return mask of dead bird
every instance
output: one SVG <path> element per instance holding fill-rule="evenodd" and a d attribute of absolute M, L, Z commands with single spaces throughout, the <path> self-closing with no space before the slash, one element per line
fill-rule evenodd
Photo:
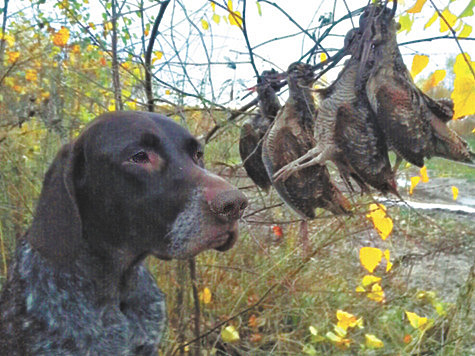
<path fill-rule="evenodd" d="M 367 78 L 366 91 L 368 99 L 372 108 L 375 112 L 379 123 L 391 148 L 400 156 L 409 162 L 421 168 L 424 164 L 424 159 L 436 156 L 460 162 L 474 163 L 475 154 L 470 150 L 466 142 L 445 124 L 453 117 L 453 110 L 449 102 L 439 101 L 434 100 L 422 92 L 415 84 L 403 61 L 396 39 L 396 33 L 399 27 L 394 18 L 397 2 L 394 2 L 392 10 L 378 4 L 368 6 L 364 14 L 360 18 L 360 28 L 363 35 L 363 52 L 360 70 L 361 78 Z M 369 57 L 375 57 L 374 61 L 366 62 Z"/>
<path fill-rule="evenodd" d="M 301 156 L 314 147 L 316 142 L 314 137 L 316 109 L 311 91 L 311 87 L 314 81 L 314 66 L 297 62 L 290 65 L 287 72 L 288 77 L 289 97 L 285 104 L 278 113 L 273 125 L 264 137 L 262 156 L 267 172 L 270 178 L 281 168 Z M 329 210 L 335 214 L 348 214 L 349 203 L 346 199 L 332 182 L 327 168 L 323 165 L 313 165 L 293 174 L 285 181 L 272 181 L 274 187 L 284 202 L 301 217 L 305 219 L 315 218 L 315 209 L 319 207 Z"/>
<path fill-rule="evenodd" d="M 276 93 L 279 89 L 278 85 L 280 81 L 281 75 L 273 69 L 262 72 L 264 73 L 259 77 L 256 87 L 259 103 L 258 101 L 259 110 L 257 114 L 245 121 L 241 128 L 239 146 L 239 150 L 243 165 L 248 175 L 254 183 L 266 192 L 272 184 L 262 161 L 262 141 L 265 134 L 274 120 L 281 106 Z"/>
<path fill-rule="evenodd" d="M 277 180 L 286 179 L 295 172 L 317 164 L 324 165 L 328 160 L 333 161 L 339 170 L 342 177 L 351 187 L 349 176 L 353 178 L 363 191 L 368 191 L 368 184 L 385 194 L 389 192 L 398 195 L 394 177 L 390 164 L 387 147 L 381 130 L 378 126 L 373 112 L 366 97 L 366 93 L 361 83 L 357 83 L 360 64 L 360 48 L 361 34 L 358 27 L 349 31 L 346 36 L 344 47 L 338 54 L 342 57 L 350 53 L 351 57 L 347 62 L 335 81 L 326 88 L 317 90 L 320 100 L 316 122 L 316 146 L 309 150 L 306 154 L 284 167 L 273 177 Z"/>

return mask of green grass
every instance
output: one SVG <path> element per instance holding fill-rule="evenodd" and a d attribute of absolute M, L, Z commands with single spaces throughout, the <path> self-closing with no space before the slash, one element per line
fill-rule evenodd
<path fill-rule="evenodd" d="M 383 242 L 365 216 L 372 197 L 356 195 L 350 197 L 355 207 L 353 217 L 336 218 L 325 212 L 309 223 L 311 250 L 305 253 L 300 245 L 299 225 L 294 215 L 283 205 L 273 190 L 267 195 L 254 188 L 242 169 L 238 152 L 239 126 L 229 124 L 206 146 L 205 155 L 208 168 L 222 175 L 244 190 L 251 203 L 241 224 L 241 235 L 236 247 L 225 253 L 207 251 L 196 258 L 197 273 L 195 282 L 190 279 L 187 262 L 163 262 L 150 257 L 148 264 L 159 285 L 167 295 L 169 322 L 169 330 L 160 349 L 162 355 L 180 354 L 177 350 L 178 346 L 195 338 L 193 329 L 195 313 L 192 283 L 200 291 L 208 287 L 213 297 L 209 304 L 200 303 L 200 331 L 203 336 L 199 341 L 203 355 L 300 355 L 304 354 L 327 355 L 468 355 L 473 351 L 473 277 L 469 276 L 468 256 L 473 256 L 473 223 L 467 218 L 444 214 L 429 215 L 401 207 L 389 207 L 388 212 L 394 223 L 394 230 L 389 238 Z M 5 278 L 4 267 L 9 268 L 16 237 L 21 236 L 30 222 L 34 203 L 39 193 L 43 174 L 60 144 L 59 137 L 38 127 L 31 127 L 28 131 L 15 130 L 0 146 L 2 158 L 0 165 L 0 219 L 3 242 L 2 256 L 7 262 L 6 267 L 0 261 L 0 284 Z M 393 268 L 387 273 L 385 259 L 373 274 L 382 278 L 381 285 L 385 294 L 385 303 L 376 302 L 354 290 L 368 272 L 359 263 L 359 248 L 371 246 L 390 251 Z M 328 332 L 335 332 L 336 310 L 343 310 L 363 319 L 363 329 L 349 329 L 346 338 L 351 340 L 348 348 L 342 349 L 326 337 Z M 427 164 L 431 177 L 451 177 L 475 179 L 473 168 L 432 158 Z M 405 315 L 406 310 L 431 319 L 432 327 L 423 331 L 412 328 Z M 198 117 L 188 125 L 194 134 L 199 135 L 213 126 L 210 118 Z M 238 332 L 240 339 L 232 343 L 223 342 L 220 336 L 222 328 L 232 325 Z M 365 346 L 365 334 L 373 334 L 384 342 L 384 348 L 373 350 Z M 435 278 L 445 275 L 448 281 L 438 287 L 436 294 L 423 293 Z M 275 224 L 283 228 L 283 237 L 276 236 L 272 228 Z M 450 264 L 436 263 L 441 255 L 449 256 Z M 188 346 L 187 353 L 192 353 L 196 343 Z M 316 331 L 318 335 L 311 335 L 310 326 Z M 448 277 L 455 275 L 455 282 Z"/>

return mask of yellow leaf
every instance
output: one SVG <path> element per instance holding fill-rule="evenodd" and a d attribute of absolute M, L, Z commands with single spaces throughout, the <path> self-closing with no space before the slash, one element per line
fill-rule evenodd
<path fill-rule="evenodd" d="M 327 56 L 326 53 L 321 53 L 320 56 L 320 62 L 323 62 L 327 60 Z"/>
<path fill-rule="evenodd" d="M 457 20 L 457 16 L 456 16 L 450 12 L 448 8 L 446 8 L 442 13 L 442 15 L 445 19 L 447 21 L 447 24 L 442 18 L 440 18 L 440 32 L 445 32 L 449 30 L 449 28 L 447 25 L 448 22 L 448 24 L 453 28 Z"/>
<path fill-rule="evenodd" d="M 238 332 L 235 328 L 234 326 L 230 325 L 221 330 L 221 337 L 224 342 L 232 343 L 240 340 L 240 337 Z"/>
<path fill-rule="evenodd" d="M 171 93 L 172 92 L 168 89 L 166 89 L 165 92 L 166 95 L 170 95 Z"/>
<path fill-rule="evenodd" d="M 211 8 L 212 6 L 212 11 L 215 12 L 216 10 L 216 4 L 212 2 L 210 2 Z"/>
<path fill-rule="evenodd" d="M 405 313 L 410 323 L 413 328 L 418 329 L 422 331 L 427 323 L 428 319 L 425 317 L 421 317 L 416 314 L 416 313 L 405 311 Z"/>
<path fill-rule="evenodd" d="M 413 24 L 413 17 L 412 19 L 410 15 L 403 15 L 399 17 L 398 21 L 400 25 L 400 30 L 399 28 L 398 33 L 404 32 L 405 30 L 407 34 L 411 29 Z"/>
<path fill-rule="evenodd" d="M 109 31 L 113 29 L 113 25 L 112 22 L 106 22 L 104 25 L 104 29 L 107 31 Z"/>
<path fill-rule="evenodd" d="M 130 110 L 136 110 L 137 106 L 135 101 L 128 101 L 125 103 Z"/>
<path fill-rule="evenodd" d="M 38 77 L 37 76 L 37 71 L 33 69 L 27 69 L 25 75 L 25 79 L 30 82 L 37 81 Z"/>
<path fill-rule="evenodd" d="M 474 84 L 475 80 L 462 54 L 458 54 L 454 66 L 454 72 L 455 76 L 454 83 L 454 89 L 451 95 L 451 97 L 454 103 L 454 118 L 458 118 L 475 114 L 475 86 Z M 470 61 L 470 56 L 466 54 L 468 62 L 472 65 L 470 66 L 475 69 L 475 61 Z"/>
<path fill-rule="evenodd" d="M 446 75 L 446 71 L 444 70 L 436 70 L 435 72 L 431 74 L 431 75 L 424 84 L 422 89 L 424 90 L 422 91 L 427 91 L 435 87 L 444 79 Z"/>
<path fill-rule="evenodd" d="M 201 23 L 202 27 L 204 30 L 208 30 L 209 28 L 209 24 L 205 19 L 201 19 Z"/>
<path fill-rule="evenodd" d="M 382 204 L 370 204 L 369 213 L 367 217 L 372 220 L 374 226 L 377 231 L 382 239 L 384 240 L 391 234 L 393 227 L 393 222 L 391 218 L 386 214 L 386 207 Z"/>
<path fill-rule="evenodd" d="M 456 200 L 458 196 L 459 191 L 457 187 L 455 186 L 450 187 L 452 188 L 453 198 L 453 200 Z"/>
<path fill-rule="evenodd" d="M 259 16 L 262 16 L 262 11 L 261 6 L 259 1 L 256 1 L 256 3 L 258 11 Z"/>
<path fill-rule="evenodd" d="M 426 183 L 430 180 L 429 179 L 427 172 L 427 168 L 428 167 L 424 166 L 420 169 L 420 171 L 422 182 Z"/>
<path fill-rule="evenodd" d="M 233 11 L 228 14 L 229 22 L 232 25 L 238 26 L 238 27 L 242 28 L 242 17 L 240 12 L 238 11 Z"/>
<path fill-rule="evenodd" d="M 221 17 L 219 15 L 215 14 L 213 14 L 212 19 L 216 24 L 219 24 L 220 22 Z"/>
<path fill-rule="evenodd" d="M 88 25 L 91 29 L 95 30 L 96 28 L 95 24 L 93 22 L 89 22 Z"/>
<path fill-rule="evenodd" d="M 462 30 L 457 37 L 460 38 L 465 38 L 469 36 L 471 34 L 472 30 L 472 26 L 468 25 L 469 24 L 464 24 L 464 25 Z"/>
<path fill-rule="evenodd" d="M 427 0 L 417 0 L 416 4 L 410 9 L 406 11 L 408 12 L 406 13 L 417 13 L 421 12 L 421 10 Z"/>
<path fill-rule="evenodd" d="M 4 82 L 6 86 L 13 87 L 15 84 L 15 79 L 12 77 L 5 77 Z"/>
<path fill-rule="evenodd" d="M 380 249 L 371 247 L 362 247 L 359 252 L 360 259 L 361 265 L 362 263 L 363 267 L 371 273 L 373 273 L 374 269 L 378 266 L 382 259 L 383 253 Z"/>
<path fill-rule="evenodd" d="M 361 286 L 357 286 L 355 290 L 357 292 L 366 292 L 366 290 Z"/>
<path fill-rule="evenodd" d="M 371 292 L 367 294 L 367 297 L 372 300 L 378 302 L 384 302 L 385 298 L 384 292 L 382 288 L 379 284 L 373 284 L 372 289 L 371 287 Z"/>
<path fill-rule="evenodd" d="M 375 335 L 371 334 L 365 334 L 365 343 L 368 348 L 375 349 L 384 347 L 384 343 L 378 338 Z"/>
<path fill-rule="evenodd" d="M 337 346 L 340 348 L 345 349 L 346 349 L 350 346 L 351 342 L 351 340 L 349 339 L 345 339 L 345 338 L 335 334 L 336 333 L 331 332 L 327 332 L 326 337 L 327 338 Z"/>
<path fill-rule="evenodd" d="M 370 275 L 365 275 L 362 279 L 362 286 L 365 287 L 369 286 L 375 283 L 379 283 L 381 280 L 381 278 L 376 276 Z"/>
<path fill-rule="evenodd" d="M 416 54 L 413 59 L 411 70 L 411 76 L 414 78 L 426 67 L 429 61 L 429 57 L 425 55 L 418 55 Z"/>
<path fill-rule="evenodd" d="M 11 47 L 13 46 L 15 42 L 15 38 L 11 35 L 0 33 L 0 40 L 5 41 L 6 41 L 9 47 Z"/>
<path fill-rule="evenodd" d="M 6 53 L 8 57 L 8 62 L 12 64 L 16 62 L 20 56 L 20 52 L 16 51 L 12 52 L 11 51 L 7 51 Z"/>
<path fill-rule="evenodd" d="M 387 248 L 383 253 L 384 256 L 386 260 L 386 272 L 388 272 L 392 267 L 392 263 L 390 261 L 390 252 Z"/>
<path fill-rule="evenodd" d="M 157 59 L 160 60 L 162 57 L 163 56 L 163 52 L 161 51 L 155 51 L 154 53 Z"/>
<path fill-rule="evenodd" d="M 199 294 L 199 300 L 204 304 L 208 304 L 211 302 L 212 296 L 211 292 L 209 288 L 205 287 Z"/>
<path fill-rule="evenodd" d="M 53 44 L 59 47 L 63 47 L 66 46 L 67 43 L 70 35 L 69 31 L 66 27 L 62 26 L 60 30 L 57 32 L 53 34 L 53 39 L 52 37 Z"/>
<path fill-rule="evenodd" d="M 424 29 L 426 29 L 432 25 L 437 19 L 438 17 L 438 13 L 436 12 L 435 11 L 432 17 L 431 17 L 424 27 Z"/>
<path fill-rule="evenodd" d="M 361 318 L 357 319 L 355 316 L 342 310 L 337 310 L 336 314 L 337 318 L 338 321 L 337 326 L 345 330 L 346 331 L 349 327 L 352 328 L 356 326 L 357 326 L 362 329 L 363 325 L 363 319 Z"/>
<path fill-rule="evenodd" d="M 413 176 L 415 177 L 411 177 L 411 184 L 409 192 L 410 195 L 412 195 L 415 188 L 419 183 L 421 181 L 421 177 L 419 176 Z"/>

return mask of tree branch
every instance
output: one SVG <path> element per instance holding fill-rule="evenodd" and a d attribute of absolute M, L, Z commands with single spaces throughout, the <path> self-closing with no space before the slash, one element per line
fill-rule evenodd
<path fill-rule="evenodd" d="M 158 28 L 164 15 L 166 9 L 170 2 L 170 0 L 166 0 L 162 2 L 157 18 L 156 18 L 152 29 L 150 38 L 147 49 L 145 55 L 145 90 L 147 98 L 147 103 L 148 111 L 153 112 L 154 110 L 154 104 L 152 86 L 151 60 L 152 53 L 155 40 L 158 34 Z"/>

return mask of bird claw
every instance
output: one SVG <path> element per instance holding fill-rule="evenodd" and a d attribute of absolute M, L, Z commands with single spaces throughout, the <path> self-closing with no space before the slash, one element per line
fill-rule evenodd
<path fill-rule="evenodd" d="M 273 179 L 275 182 L 281 180 L 287 180 L 295 171 L 298 165 L 294 163 L 290 163 L 283 167 L 273 175 Z"/>

